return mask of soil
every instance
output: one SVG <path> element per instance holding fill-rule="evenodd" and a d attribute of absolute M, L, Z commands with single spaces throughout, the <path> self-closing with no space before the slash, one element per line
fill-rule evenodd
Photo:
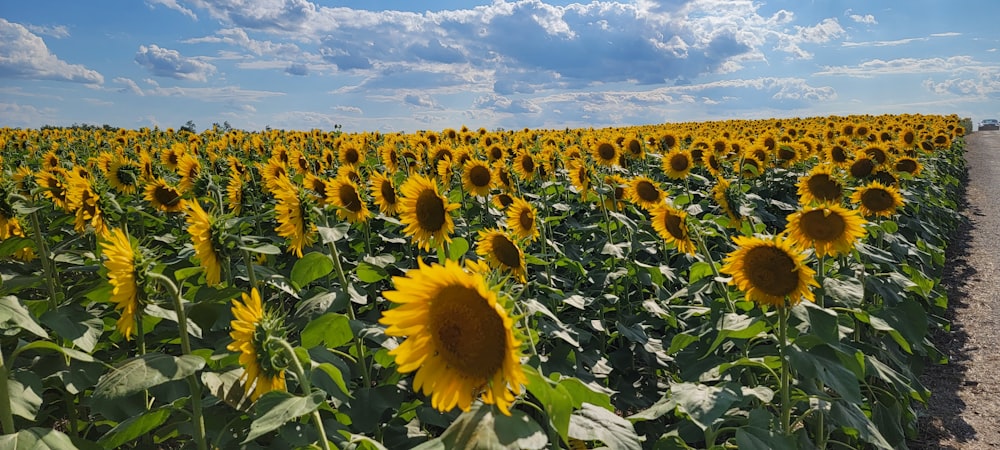
<path fill-rule="evenodd" d="M 947 318 L 951 323 L 951 330 L 937 332 L 932 338 L 936 346 L 949 360 L 948 364 L 929 366 L 920 381 L 932 392 L 927 408 L 919 411 L 919 436 L 908 444 L 913 449 L 1000 449 L 1000 281 L 1000 169 L 1000 131 L 974 132 L 967 136 L 966 159 L 968 163 L 968 177 L 965 195 L 959 210 L 965 220 L 948 249 L 946 265 L 942 282 L 948 292 L 949 304 Z"/>

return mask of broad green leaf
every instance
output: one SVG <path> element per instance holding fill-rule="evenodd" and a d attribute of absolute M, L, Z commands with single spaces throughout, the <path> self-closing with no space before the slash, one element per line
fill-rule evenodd
<path fill-rule="evenodd" d="M 201 382 L 209 393 L 229 405 L 238 410 L 246 410 L 249 406 L 249 397 L 244 395 L 244 388 L 240 380 L 241 376 L 245 373 L 241 366 L 235 369 L 220 373 L 209 371 L 203 371 L 200 375 Z"/>
<path fill-rule="evenodd" d="M 452 240 L 448 247 L 448 259 L 455 261 L 457 261 L 468 252 L 470 245 L 469 241 L 462 237 L 457 237 L 452 239 Z"/>
<path fill-rule="evenodd" d="M 851 436 L 858 437 L 867 442 L 883 449 L 890 449 L 895 448 L 887 442 L 876 426 L 865 414 L 858 406 L 847 401 L 839 400 L 833 403 L 830 413 L 830 415 L 834 422 L 832 425 L 839 427 L 847 434 Z"/>
<path fill-rule="evenodd" d="M 730 313 L 726 313 L 719 321 L 717 327 L 719 330 L 718 335 L 705 354 L 705 357 L 713 351 L 727 339 L 748 339 L 754 337 L 767 330 L 768 325 L 762 316 L 753 317 L 740 314 Z"/>
<path fill-rule="evenodd" d="M 671 396 L 676 402 L 679 408 L 688 415 L 695 424 L 704 431 L 713 426 L 717 420 L 721 418 L 732 405 L 740 399 L 740 394 L 727 385 L 717 386 L 709 386 L 698 383 L 671 383 L 670 388 Z"/>
<path fill-rule="evenodd" d="M 151 410 L 134 417 L 128 419 L 120 423 L 102 436 L 97 442 L 106 448 L 117 448 L 142 436 L 154 430 L 165 422 L 171 415 L 172 409 L 165 407 Z"/>
<path fill-rule="evenodd" d="M 321 238 L 323 244 L 335 243 L 346 236 L 350 228 L 350 224 L 346 222 L 339 223 L 331 227 L 317 227 L 317 230 Z"/>
<path fill-rule="evenodd" d="M 242 443 L 248 443 L 265 434 L 275 430 L 290 421 L 311 413 L 317 409 L 325 400 L 325 394 L 321 391 L 315 391 L 306 397 L 297 396 L 285 391 L 276 390 L 268 392 L 259 398 L 254 406 L 255 417 L 250 426 L 248 436 Z"/>
<path fill-rule="evenodd" d="M 295 263 L 291 271 L 291 280 L 299 289 L 303 288 L 312 282 L 333 272 L 334 264 L 329 255 L 318 252 L 312 252 L 305 255 Z"/>
<path fill-rule="evenodd" d="M 668 395 L 658 401 L 648 408 L 630 416 L 627 419 L 634 422 L 652 420 L 656 420 L 664 415 L 672 413 L 676 410 L 677 406 L 676 400 Z"/>
<path fill-rule="evenodd" d="M 17 350 L 13 353 L 18 354 L 31 350 L 46 350 L 58 352 L 68 357 L 82 361 L 91 362 L 95 359 L 89 354 L 75 349 L 63 347 L 49 341 L 34 341 L 16 349 Z"/>
<path fill-rule="evenodd" d="M 823 284 L 823 290 L 827 298 L 835 302 L 840 305 L 848 307 L 858 307 L 864 302 L 864 291 L 861 281 L 855 278 L 837 278 L 829 277 L 824 279 Z"/>
<path fill-rule="evenodd" d="M 22 329 L 43 338 L 48 338 L 48 334 L 34 319 L 26 307 L 14 296 L 5 296 L 0 299 L 0 330 L 3 330 L 3 334 L 11 336 L 16 335 L 19 329 Z"/>
<path fill-rule="evenodd" d="M 837 354 L 836 350 L 827 344 L 820 344 L 805 350 L 796 345 L 789 346 L 787 350 L 790 364 L 797 369 L 800 379 L 819 379 L 842 396 L 845 400 L 856 403 L 861 403 L 862 399 L 860 387 L 857 375 L 847 367 Z"/>
<path fill-rule="evenodd" d="M 608 394 L 595 391 L 577 378 L 573 377 L 568 377 L 560 380 L 559 385 L 563 386 L 571 396 L 574 408 L 579 408 L 585 403 L 596 405 L 606 409 L 610 411 L 614 410 Z"/>
<path fill-rule="evenodd" d="M 149 316 L 164 319 L 178 324 L 178 317 L 177 312 L 171 309 L 167 309 L 155 304 L 150 304 L 145 306 L 144 312 Z M 199 339 L 202 338 L 202 331 L 199 325 L 188 318 L 187 323 L 187 333 L 192 336 Z"/>
<path fill-rule="evenodd" d="M 574 412 L 571 417 L 569 431 L 569 437 L 586 441 L 602 441 L 608 448 L 615 449 L 638 450 L 642 448 L 640 438 L 637 434 L 631 422 L 615 414 L 607 409 L 584 402 L 581 408 Z"/>
<path fill-rule="evenodd" d="M 359 262 L 355 272 L 359 280 L 366 283 L 374 283 L 388 278 L 388 273 L 384 268 L 376 266 L 366 262 Z"/>
<path fill-rule="evenodd" d="M 772 430 L 754 427 L 742 427 L 737 430 L 735 438 L 737 447 L 742 450 L 796 450 L 798 447 L 793 437 L 783 435 Z"/>
<path fill-rule="evenodd" d="M 699 261 L 692 264 L 689 269 L 689 284 L 692 284 L 704 278 L 714 276 L 714 272 L 710 263 Z"/>
<path fill-rule="evenodd" d="M 57 310 L 47 312 L 40 317 L 40 321 L 51 329 L 62 338 L 71 340 L 75 346 L 88 353 L 93 351 L 103 331 L 103 321 L 95 314 L 76 304 L 63 305 Z"/>
<path fill-rule="evenodd" d="M 666 353 L 673 355 L 682 350 L 691 344 L 697 342 L 701 339 L 697 336 L 685 333 L 676 334 L 671 340 L 671 343 Z"/>
<path fill-rule="evenodd" d="M 336 348 L 351 342 L 354 336 L 350 326 L 349 318 L 343 314 L 335 313 L 326 313 L 310 321 L 303 330 L 301 336 L 302 347 L 311 348 L 323 343 L 327 348 Z"/>
<path fill-rule="evenodd" d="M 68 436 L 61 432 L 56 430 L 37 427 L 33 427 L 27 429 L 18 431 L 17 433 L 0 436 L 0 448 L 11 450 L 76 450 L 77 448 L 73 443 Z"/>
<path fill-rule="evenodd" d="M 43 400 L 41 396 L 43 392 L 43 386 L 41 380 L 33 374 L 28 372 L 16 372 L 13 377 L 7 380 L 10 398 L 11 411 L 14 415 L 22 417 L 31 421 L 34 421 L 41 407 Z"/>
<path fill-rule="evenodd" d="M 525 366 L 524 371 L 528 382 L 526 386 L 527 390 L 537 398 L 549 416 L 552 424 L 563 439 L 568 438 L 569 426 L 573 408 L 573 397 L 564 386 L 552 385 L 550 380 L 541 375 L 537 370 L 530 366 Z"/>
<path fill-rule="evenodd" d="M 283 252 L 280 248 L 272 244 L 262 244 L 254 246 L 242 246 L 238 248 L 254 253 L 269 255 L 279 255 Z"/>
<path fill-rule="evenodd" d="M 176 270 L 173 274 L 173 276 L 178 282 L 182 282 L 186 279 L 193 276 L 198 275 L 205 270 L 200 266 L 195 266 L 191 267 L 188 267 Z"/>
<path fill-rule="evenodd" d="M 205 360 L 197 356 L 187 355 L 176 357 L 159 353 L 147 353 L 147 354 L 127 360 L 118 366 L 112 369 L 100 379 L 95 387 L 93 397 L 100 400 L 112 400 L 130 395 L 170 381 L 182 379 L 187 376 L 194 374 L 205 366 Z"/>
<path fill-rule="evenodd" d="M 314 365 L 314 374 L 316 370 L 325 373 L 336 385 L 341 391 L 349 397 L 351 397 L 351 393 L 347 386 L 342 373 L 340 369 L 331 363 L 323 363 Z"/>
<path fill-rule="evenodd" d="M 548 439 L 542 427 L 529 416 L 520 410 L 512 410 L 510 416 L 506 416 L 492 406 L 476 402 L 469 410 L 458 417 L 439 437 L 426 442 L 414 448 L 414 450 L 454 450 L 495 449 L 539 449 L 546 448 Z"/>

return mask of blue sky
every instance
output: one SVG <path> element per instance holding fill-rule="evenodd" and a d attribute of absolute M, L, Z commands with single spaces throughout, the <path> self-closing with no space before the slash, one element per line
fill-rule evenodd
<path fill-rule="evenodd" d="M 153 126 L 178 128 L 191 119 L 199 130 L 224 121 L 240 129 L 332 129 L 336 123 L 346 131 L 413 131 L 462 127 L 496 129 L 598 127 L 723 119 L 895 113 L 957 114 L 975 119 L 1000 116 L 999 2 L 784 0 L 653 0 L 572 2 L 565 0 L 484 1 L 330 0 L 32 0 L 0 5 L 0 127 L 85 124 L 135 128 Z"/>

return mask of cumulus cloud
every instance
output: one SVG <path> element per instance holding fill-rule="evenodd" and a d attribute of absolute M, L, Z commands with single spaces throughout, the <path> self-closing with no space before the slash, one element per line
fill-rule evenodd
<path fill-rule="evenodd" d="M 0 18 L 0 77 L 13 78 L 40 79 L 75 82 L 91 84 L 103 84 L 104 79 L 101 74 L 82 65 L 67 63 L 51 53 L 42 39 L 22 25 Z"/>
<path fill-rule="evenodd" d="M 144 94 L 142 90 L 135 81 L 128 78 L 122 77 L 117 77 L 113 79 L 113 82 L 124 85 L 125 86 L 119 89 L 118 88 L 118 92 L 125 93 L 131 93 L 139 96 L 143 96 Z"/>
<path fill-rule="evenodd" d="M 288 75 L 303 76 L 308 75 L 309 71 L 308 66 L 304 64 L 294 63 L 285 68 L 285 73 L 290 74 Z"/>
<path fill-rule="evenodd" d="M 245 30 L 240 28 L 227 28 L 216 31 L 215 35 L 188 39 L 181 42 L 189 44 L 204 43 L 219 43 L 237 46 L 251 52 L 256 55 L 275 55 L 288 56 L 297 54 L 301 52 L 300 48 L 296 44 L 288 42 L 275 42 L 271 40 L 259 40 L 251 38 Z"/>
<path fill-rule="evenodd" d="M 844 14 L 853 21 L 857 23 L 868 25 L 877 25 L 878 23 L 875 17 L 871 14 L 865 14 L 863 15 L 854 13 L 850 8 Z"/>
<path fill-rule="evenodd" d="M 69 37 L 70 35 L 68 28 L 62 25 L 52 26 L 25 24 L 23 25 L 34 34 L 43 35 L 61 39 Z"/>
<path fill-rule="evenodd" d="M 162 48 L 154 44 L 148 47 L 141 45 L 134 59 L 136 63 L 150 71 L 153 75 L 178 79 L 204 82 L 216 69 L 214 65 L 196 59 L 182 56 L 178 51 Z"/>
<path fill-rule="evenodd" d="M 438 107 L 437 105 L 431 97 L 426 95 L 410 94 L 406 94 L 403 99 L 405 103 L 415 106 L 423 108 L 434 108 Z"/>
<path fill-rule="evenodd" d="M 178 12 L 184 15 L 189 17 L 194 20 L 198 20 L 196 14 L 191 10 L 181 5 L 175 0 L 146 0 L 146 4 L 152 7 L 159 5 Z"/>
<path fill-rule="evenodd" d="M 874 59 L 862 62 L 854 66 L 828 66 L 813 75 L 827 75 L 861 77 L 870 77 L 882 75 L 933 73 L 951 72 L 958 70 L 970 70 L 979 65 L 972 57 L 960 55 L 946 58 L 899 58 L 890 60 Z"/>
<path fill-rule="evenodd" d="M 498 95 L 492 94 L 477 98 L 474 102 L 473 107 L 479 109 L 485 109 L 500 112 L 516 114 L 536 114 L 542 111 L 541 107 L 529 100 L 519 99 L 512 99 Z"/>

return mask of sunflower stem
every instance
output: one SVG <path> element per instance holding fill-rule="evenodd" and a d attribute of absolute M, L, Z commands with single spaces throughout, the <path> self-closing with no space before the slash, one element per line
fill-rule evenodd
<path fill-rule="evenodd" d="M 308 396 L 312 394 L 311 384 L 307 375 L 293 348 L 290 343 L 283 339 L 269 336 L 267 342 L 277 344 L 287 355 L 288 360 L 291 361 L 291 368 L 295 373 L 298 381 L 305 395 Z M 311 413 L 315 427 L 320 437 L 320 447 L 324 450 L 330 450 L 329 442 L 325 430 L 319 410 L 317 409 Z"/>
<path fill-rule="evenodd" d="M 10 400 L 9 384 L 9 372 L 2 351 L 0 347 L 0 424 L 3 434 L 12 434 L 16 432 Z"/>
<path fill-rule="evenodd" d="M 58 308 L 57 290 L 55 280 L 56 275 L 55 268 L 50 256 L 45 240 L 41 233 L 41 227 L 40 222 L 37 216 L 37 211 L 33 211 L 29 214 L 32 225 L 34 239 L 42 264 L 47 288 L 49 292 L 49 308 L 52 312 Z"/>
<path fill-rule="evenodd" d="M 257 283 L 255 271 L 254 266 L 254 261 L 250 254 L 249 250 L 242 248 L 243 257 L 247 270 L 248 277 L 250 284 L 250 289 L 257 287 Z"/>
<path fill-rule="evenodd" d="M 781 414 L 781 418 L 782 430 L 786 436 L 791 436 L 791 412 L 790 389 L 790 371 L 787 359 L 787 323 L 789 311 L 787 305 L 778 306 L 778 338 L 781 367 L 780 376 Z"/>
<path fill-rule="evenodd" d="M 357 321 L 352 299 L 350 301 L 349 285 L 340 262 L 340 255 L 334 242 L 327 243 L 334 264 L 334 268 L 344 293 L 348 295 L 348 306 L 347 310 L 350 321 Z M 360 335 L 355 341 L 358 354 L 358 360 L 357 362 L 361 369 L 364 384 L 366 388 L 371 387 L 371 377 L 367 363 L 366 348 Z"/>
<path fill-rule="evenodd" d="M 182 355 L 190 355 L 192 351 L 187 326 L 187 319 L 179 289 L 173 280 L 162 274 L 148 271 L 147 275 L 158 282 L 170 292 L 178 324 Z M 191 395 L 192 414 L 195 430 L 195 440 L 199 450 L 208 450 L 201 400 L 202 400 L 202 389 L 195 374 L 190 374 L 187 379 Z"/>

